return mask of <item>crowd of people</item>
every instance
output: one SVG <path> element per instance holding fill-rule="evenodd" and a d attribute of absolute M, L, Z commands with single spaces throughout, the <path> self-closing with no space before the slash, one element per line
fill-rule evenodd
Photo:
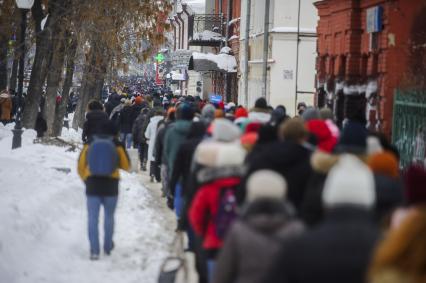
<path fill-rule="evenodd" d="M 104 106 L 94 100 L 89 105 L 83 135 L 85 147 L 80 157 L 79 171 L 87 186 L 89 221 L 89 235 L 92 259 L 99 259 L 99 246 L 97 226 L 100 204 L 104 205 L 106 210 L 104 251 L 108 255 L 112 249 L 113 216 L 118 193 L 118 167 L 128 169 L 130 164 L 124 148 L 138 147 L 142 170 L 149 170 L 152 182 L 161 182 L 163 195 L 167 204 L 176 213 L 177 231 L 184 231 L 188 237 L 188 251 L 195 253 L 195 266 L 201 282 L 227 283 L 240 282 L 334 282 L 409 283 L 426 282 L 426 171 L 422 165 L 415 164 L 401 171 L 398 150 L 381 134 L 368 132 L 361 120 L 347 119 L 340 128 L 333 122 L 333 113 L 328 109 L 317 109 L 301 103 L 297 117 L 289 117 L 284 106 L 270 107 L 264 98 L 259 98 L 251 110 L 231 103 L 210 103 L 197 97 L 182 97 L 153 95 L 129 97 L 111 94 Z M 93 161 L 96 152 L 108 152 L 103 161 Z M 107 156 L 111 156 L 115 166 L 106 169 L 98 164 L 108 164 Z M 97 138 L 102 135 L 120 137 L 109 142 Z M 96 150 L 94 144 L 104 144 Z"/>

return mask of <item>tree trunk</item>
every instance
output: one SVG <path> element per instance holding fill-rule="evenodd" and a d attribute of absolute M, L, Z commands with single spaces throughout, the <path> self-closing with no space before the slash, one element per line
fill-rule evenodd
<path fill-rule="evenodd" d="M 6 35 L 4 35 L 0 34 L 0 91 L 1 91 L 7 88 L 8 75 L 7 66 L 8 60 L 7 56 L 8 48 L 8 40 Z"/>
<path fill-rule="evenodd" d="M 85 70 L 83 76 L 82 85 L 76 110 L 74 117 L 73 124 L 73 128 L 76 129 L 83 126 L 85 119 L 85 112 L 88 104 L 90 100 L 95 98 L 100 100 L 100 92 L 99 88 L 103 86 L 103 82 L 105 77 L 107 66 L 109 61 L 108 57 L 105 53 L 105 49 L 100 42 L 96 42 L 95 39 L 92 43 L 92 47 L 89 54 L 89 58 L 86 62 L 85 66 Z M 96 94 L 98 90 L 99 94 Z"/>
<path fill-rule="evenodd" d="M 40 25 L 44 16 L 41 4 L 41 0 L 35 0 L 32 10 L 32 13 L 36 29 L 36 51 L 32 69 L 28 91 L 25 101 L 22 123 L 25 128 L 34 128 L 39 106 L 42 90 L 44 84 L 45 78 L 42 77 L 42 69 L 45 58 L 48 53 L 49 39 L 49 18 L 44 30 L 41 32 Z"/>
<path fill-rule="evenodd" d="M 46 96 L 45 113 L 45 117 L 47 125 L 47 136 L 53 136 L 54 132 L 54 126 L 56 106 L 57 105 L 56 100 L 60 84 L 62 77 L 65 55 L 64 45 L 65 43 L 63 32 L 61 32 L 61 25 L 58 21 L 58 25 L 54 28 L 54 37 L 52 38 L 53 48 L 53 52 L 51 62 L 48 73 L 47 78 Z"/>
<path fill-rule="evenodd" d="M 55 118 L 53 128 L 53 136 L 60 136 L 62 129 L 68 101 L 73 78 L 75 62 L 76 53 L 77 49 L 77 41 L 74 37 L 68 45 L 66 49 L 67 62 L 66 69 L 66 75 L 65 80 L 63 85 L 62 98 L 60 104 L 56 107 Z"/>
<path fill-rule="evenodd" d="M 12 65 L 11 74 L 9 82 L 9 89 L 12 90 L 16 91 L 17 80 L 18 66 L 19 60 L 15 57 L 18 56 L 15 52 L 15 56 Z"/>

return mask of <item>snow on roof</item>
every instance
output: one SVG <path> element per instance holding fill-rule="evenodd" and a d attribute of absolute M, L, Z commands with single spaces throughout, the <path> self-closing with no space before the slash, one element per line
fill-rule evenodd
<path fill-rule="evenodd" d="M 298 32 L 298 28 L 296 27 L 276 27 L 272 28 L 271 32 L 282 33 L 296 33 Z M 314 28 L 299 28 L 299 32 L 302 33 L 311 33 L 316 34 L 317 32 L 318 31 Z"/>
<path fill-rule="evenodd" d="M 212 62 L 216 64 L 218 69 L 223 70 L 223 71 L 232 73 L 237 72 L 237 64 L 236 59 L 234 56 L 226 54 L 220 54 L 204 53 L 194 52 L 192 56 L 194 60 L 206 60 Z"/>
<path fill-rule="evenodd" d="M 196 33 L 194 34 L 192 39 L 195 40 L 214 41 L 222 41 L 226 39 L 220 34 L 209 30 L 205 30 L 201 33 Z"/>
<path fill-rule="evenodd" d="M 229 54 L 233 51 L 232 50 L 230 47 L 226 46 L 222 48 L 219 53 L 222 54 Z"/>
<path fill-rule="evenodd" d="M 237 18 L 235 18 L 229 21 L 228 25 L 230 26 L 235 23 L 239 21 L 241 18 L 239 17 Z"/>

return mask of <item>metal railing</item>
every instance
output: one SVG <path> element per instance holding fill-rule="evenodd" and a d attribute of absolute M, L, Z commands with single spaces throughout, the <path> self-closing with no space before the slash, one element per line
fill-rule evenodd
<path fill-rule="evenodd" d="M 221 14 L 196 14 L 191 17 L 190 21 L 189 32 L 189 37 L 193 43 L 197 42 L 210 41 L 222 42 L 222 39 L 216 38 L 202 38 L 200 35 L 207 31 L 215 33 L 220 35 L 224 37 L 226 32 L 226 19 L 225 15 Z"/>
<path fill-rule="evenodd" d="M 406 168 L 410 164 L 415 163 L 423 165 L 426 165 L 426 91 L 417 91 L 397 90 L 394 97 L 393 121 L 392 140 L 393 144 L 398 148 L 401 156 L 401 160 L 400 164 L 402 168 Z"/>

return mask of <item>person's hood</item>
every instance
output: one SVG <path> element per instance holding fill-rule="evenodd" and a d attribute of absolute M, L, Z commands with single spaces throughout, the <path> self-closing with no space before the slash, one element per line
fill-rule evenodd
<path fill-rule="evenodd" d="M 327 174 L 331 169 L 338 161 L 340 156 L 332 154 L 319 150 L 317 150 L 312 154 L 310 162 L 313 169 L 315 171 L 322 174 Z"/>
<path fill-rule="evenodd" d="M 254 111 L 254 109 L 258 109 L 258 108 L 255 108 L 251 110 L 248 115 L 249 120 L 253 122 L 258 122 L 264 124 L 268 123 L 271 119 L 271 114 L 268 109 L 259 109 L 260 111 Z"/>
<path fill-rule="evenodd" d="M 154 116 L 150 118 L 150 122 L 157 123 L 165 118 L 161 115 L 157 115 L 159 116 Z"/>
<path fill-rule="evenodd" d="M 95 120 L 108 119 L 108 114 L 105 112 L 101 110 L 93 110 L 88 112 L 87 111 L 86 118 L 88 120 Z"/>
<path fill-rule="evenodd" d="M 199 145 L 196 150 L 195 155 L 195 161 L 199 164 L 209 167 L 236 166 L 239 166 L 243 164 L 246 156 L 246 152 L 239 142 L 228 143 L 211 140 L 206 140 Z"/>
<path fill-rule="evenodd" d="M 173 125 L 173 126 L 176 131 L 177 132 L 185 136 L 186 136 L 190 129 L 191 123 L 192 123 L 191 121 L 183 120 L 177 120 Z"/>
<path fill-rule="evenodd" d="M 252 203 L 248 203 L 244 209 L 243 208 L 242 218 L 249 226 L 261 233 L 268 234 L 280 234 L 285 227 L 291 222 L 294 217 L 295 213 L 294 207 L 292 207 L 290 203 L 283 201 L 285 200 L 280 201 L 267 199 L 259 199 Z"/>
<path fill-rule="evenodd" d="M 303 146 L 299 144 L 289 141 L 278 141 L 276 142 L 268 143 L 262 151 L 262 158 L 268 160 L 271 166 L 280 168 L 282 170 L 286 170 L 294 167 L 298 164 L 305 162 L 310 153 L 310 150 Z"/>

